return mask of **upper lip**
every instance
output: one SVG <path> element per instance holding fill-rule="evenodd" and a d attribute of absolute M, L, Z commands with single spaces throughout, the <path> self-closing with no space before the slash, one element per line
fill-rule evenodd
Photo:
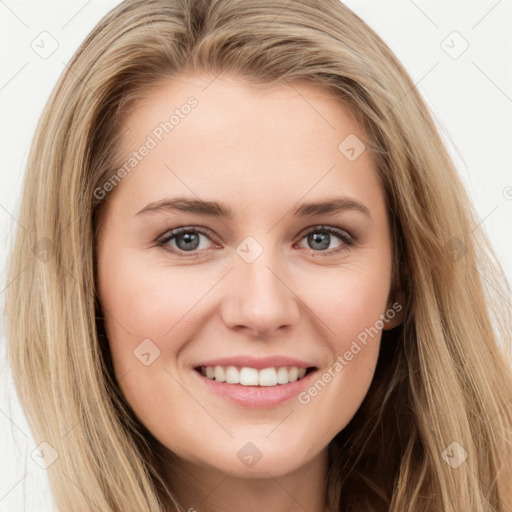
<path fill-rule="evenodd" d="M 272 367 L 294 366 L 300 368 L 306 368 L 315 367 L 313 365 L 301 360 L 291 357 L 277 355 L 275 356 L 259 357 L 259 358 L 246 355 L 238 355 L 240 356 L 227 357 L 203 361 L 196 365 L 194 367 L 209 366 L 207 367 L 220 366 L 226 366 L 249 367 L 257 369 L 262 369 Z"/>

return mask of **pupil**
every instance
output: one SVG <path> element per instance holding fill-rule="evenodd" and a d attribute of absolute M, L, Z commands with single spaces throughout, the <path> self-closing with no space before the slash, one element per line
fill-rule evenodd
<path fill-rule="evenodd" d="M 196 249 L 199 243 L 199 238 L 197 233 L 187 233 L 181 235 L 176 238 L 176 242 L 179 248 L 183 250 L 192 249 L 190 250 Z M 181 244 L 179 243 L 183 238 L 186 242 L 185 244 Z"/>
<path fill-rule="evenodd" d="M 329 244 L 329 239 L 330 235 L 327 233 L 313 233 L 309 236 L 310 240 L 308 241 L 315 243 L 320 243 L 320 247 L 315 247 L 313 248 L 320 249 L 324 249 L 328 248 Z"/>

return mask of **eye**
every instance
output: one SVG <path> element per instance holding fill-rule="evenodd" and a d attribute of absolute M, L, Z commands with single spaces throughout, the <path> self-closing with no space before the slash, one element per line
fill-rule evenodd
<path fill-rule="evenodd" d="M 303 236 L 302 240 L 306 239 L 306 241 L 315 252 L 328 252 L 330 256 L 333 253 L 338 253 L 339 251 L 346 250 L 355 244 L 355 239 L 346 231 L 330 226 L 317 226 L 309 231 Z M 329 246 L 332 241 L 332 237 L 333 235 L 342 241 L 341 243 L 333 249 L 328 251 L 325 251 Z"/>
<path fill-rule="evenodd" d="M 200 237 L 202 236 L 211 241 L 209 232 L 201 228 L 193 227 L 195 228 L 188 228 L 184 227 L 175 229 L 168 233 L 163 239 L 157 241 L 157 245 L 162 247 L 163 249 L 171 252 L 179 257 L 188 256 L 181 253 L 192 253 L 199 249 L 204 249 L 204 247 L 200 247 Z M 170 246 L 168 242 L 174 242 L 177 247 Z"/>
<path fill-rule="evenodd" d="M 179 257 L 191 257 L 196 256 L 201 249 L 208 249 L 208 247 L 201 247 L 201 236 L 212 242 L 212 237 L 209 231 L 199 227 L 180 227 L 167 232 L 164 237 L 156 241 L 157 245 Z M 356 240 L 346 231 L 332 226 L 316 226 L 301 236 L 301 241 L 305 239 L 315 252 L 327 252 L 326 256 L 345 250 L 356 244 Z M 326 251 L 331 243 L 333 235 L 339 239 L 341 243 L 333 249 Z"/>

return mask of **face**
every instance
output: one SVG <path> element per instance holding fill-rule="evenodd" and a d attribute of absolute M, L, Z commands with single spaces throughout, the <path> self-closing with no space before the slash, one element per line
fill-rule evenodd
<path fill-rule="evenodd" d="M 390 311 L 392 244 L 384 194 L 369 151 L 360 146 L 366 137 L 343 106 L 328 91 L 305 81 L 257 89 L 238 78 L 190 75 L 174 79 L 149 95 L 126 117 L 122 163 L 128 171 L 103 207 L 97 249 L 99 293 L 116 376 L 121 390 L 138 418 L 161 444 L 185 461 L 240 475 L 281 475 L 292 471 L 316 457 L 357 412 L 374 376 L 382 330 L 396 325 L 399 316 L 383 325 L 383 316 Z M 317 206 L 330 201 L 338 208 Z"/>

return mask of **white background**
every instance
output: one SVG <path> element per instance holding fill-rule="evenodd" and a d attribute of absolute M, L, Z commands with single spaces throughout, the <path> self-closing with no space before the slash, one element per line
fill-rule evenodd
<path fill-rule="evenodd" d="M 482 222 L 478 228 L 488 233 L 510 281 L 512 276 L 512 239 L 510 228 L 512 217 L 512 187 L 512 163 L 508 152 L 512 136 L 512 0 L 447 1 L 407 0 L 346 0 L 346 4 L 368 23 L 387 43 L 403 63 L 432 110 L 445 142 L 474 201 Z M 9 244 L 15 227 L 22 179 L 28 151 L 37 120 L 54 84 L 80 43 L 95 25 L 119 1 L 28 1 L 0 0 L 0 170 L 0 305 L 3 309 L 5 297 L 5 261 Z M 45 512 L 53 510 L 44 469 L 40 468 L 30 456 L 35 446 L 13 390 L 5 358 L 6 343 L 3 328 L 0 334 L 0 512 L 34 511 Z M 33 49 L 40 39 L 41 32 L 49 32 L 59 46 L 47 59 L 41 58 Z M 456 60 L 445 51 L 458 52 L 464 43 L 460 36 L 470 45 Z"/>

